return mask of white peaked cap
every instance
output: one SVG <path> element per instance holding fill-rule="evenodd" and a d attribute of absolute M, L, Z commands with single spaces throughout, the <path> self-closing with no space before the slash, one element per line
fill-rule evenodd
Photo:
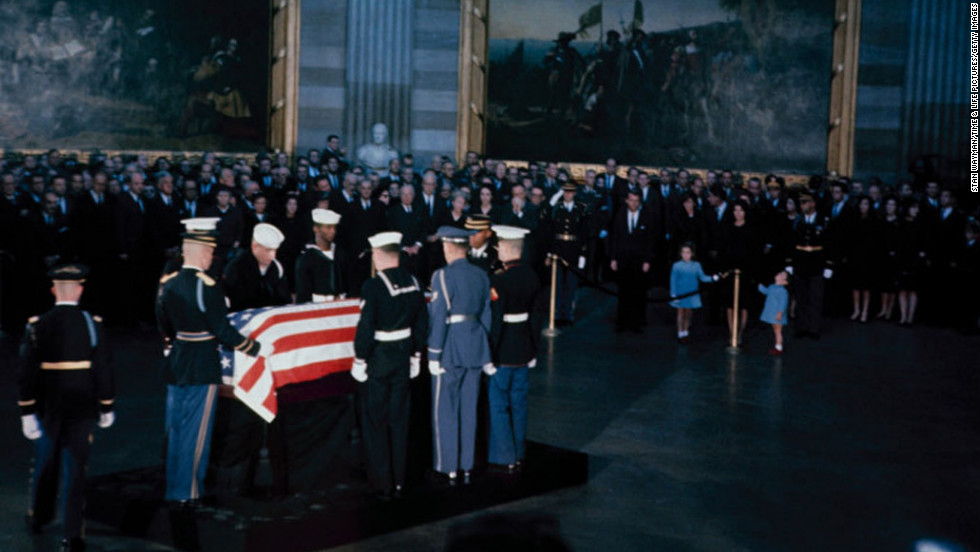
<path fill-rule="evenodd" d="M 391 245 L 397 245 L 401 243 L 402 235 L 400 232 L 390 232 L 382 232 L 374 235 L 368 238 L 369 243 L 372 248 L 378 248 Z"/>
<path fill-rule="evenodd" d="M 221 220 L 220 217 L 199 217 L 197 218 L 184 219 L 180 221 L 185 227 L 188 232 L 203 232 L 216 230 L 217 223 Z"/>
<path fill-rule="evenodd" d="M 499 240 L 519 240 L 524 238 L 530 231 L 524 228 L 505 225 L 495 225 L 491 228 L 497 236 Z"/>
<path fill-rule="evenodd" d="M 273 225 L 266 223 L 259 223 L 254 227 L 253 234 L 253 240 L 261 246 L 272 249 L 278 249 L 285 237 L 281 231 Z"/>
<path fill-rule="evenodd" d="M 318 208 L 312 210 L 312 219 L 314 223 L 326 225 L 337 225 L 341 219 L 341 215 L 331 210 Z"/>

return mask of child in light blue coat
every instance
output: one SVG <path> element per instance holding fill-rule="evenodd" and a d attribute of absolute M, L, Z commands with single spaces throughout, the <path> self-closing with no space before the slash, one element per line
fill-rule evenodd
<path fill-rule="evenodd" d="M 789 300 L 788 292 L 786 288 L 788 277 L 786 270 L 782 270 L 775 275 L 774 283 L 768 286 L 759 283 L 759 292 L 767 296 L 760 320 L 771 325 L 774 333 L 775 345 L 770 350 L 770 355 L 781 355 L 783 351 L 783 344 L 782 329 L 786 322 L 787 316 L 786 312 Z"/>
<path fill-rule="evenodd" d="M 698 291 L 700 282 L 718 281 L 719 275 L 710 276 L 705 274 L 700 263 L 695 260 L 694 245 L 689 241 L 680 246 L 680 259 L 672 265 L 670 281 L 670 294 L 672 298 Z M 688 343 L 692 314 L 694 309 L 700 309 L 702 305 L 700 295 L 694 294 L 689 296 L 675 299 L 669 304 L 677 309 L 677 322 L 678 342 L 682 344 Z"/>

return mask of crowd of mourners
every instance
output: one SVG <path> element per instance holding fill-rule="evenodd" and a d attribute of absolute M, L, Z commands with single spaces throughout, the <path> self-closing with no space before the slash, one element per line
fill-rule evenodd
<path fill-rule="evenodd" d="M 779 175 L 747 178 L 732 170 L 711 170 L 701 174 L 683 169 L 648 171 L 607 160 L 604 171 L 589 170 L 579 180 L 554 161 L 510 165 L 468 152 L 460 165 L 445 156 L 420 161 L 408 153 L 391 161 L 387 171 L 373 172 L 351 162 L 336 135 L 328 137 L 327 147 L 292 158 L 284 154 L 259 154 L 252 159 L 219 157 L 211 152 L 195 158 L 92 154 L 85 160 L 51 150 L 42 155 L 9 155 L 0 162 L 0 308 L 4 333 L 19 334 L 28 316 L 46 311 L 52 302 L 46 271 L 65 262 L 82 262 L 91 269 L 82 303 L 114 326 L 150 325 L 157 284 L 166 263 L 180 254 L 182 218 L 219 216 L 217 250 L 210 272 L 219 279 L 226 264 L 249 247 L 253 226 L 268 221 L 286 236 L 276 256 L 294 293 L 296 260 L 314 238 L 311 212 L 320 207 L 341 215 L 334 239 L 342 277 L 335 288 L 354 297 L 371 271 L 367 237 L 388 229 L 403 233 L 402 262 L 424 283 L 444 261 L 435 232 L 442 225 L 465 227 L 468 215 L 486 215 L 493 223 L 527 228 L 525 259 L 549 284 L 552 259 L 560 266 L 556 317 L 560 325 L 574 321 L 575 289 L 582 283 L 617 282 L 621 300 L 616 329 L 640 332 L 646 324 L 644 299 L 650 286 L 662 286 L 679 295 L 676 261 L 700 263 L 701 281 L 706 282 L 694 308 L 703 308 L 707 323 L 732 322 L 734 270 L 740 271 L 739 311 L 757 316 L 766 298 L 756 290 L 774 283 L 774 276 L 789 267 L 787 318 L 799 317 L 800 301 L 810 312 L 797 334 L 820 337 L 819 313 L 826 312 L 863 323 L 879 319 L 909 325 L 924 321 L 976 332 L 980 302 L 976 288 L 978 257 L 978 207 L 961 208 L 957 191 L 932 178 L 887 183 L 875 177 L 865 182 L 837 176 L 814 176 L 801 186 L 788 186 Z M 690 313 L 678 315 L 678 339 L 689 340 Z M 475 245 L 471 255 L 493 257 L 492 236 L 489 247 Z M 673 307 L 691 308 L 691 301 L 675 300 Z"/>

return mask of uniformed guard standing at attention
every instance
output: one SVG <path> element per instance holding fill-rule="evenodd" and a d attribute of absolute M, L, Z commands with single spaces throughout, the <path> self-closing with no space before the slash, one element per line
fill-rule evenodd
<path fill-rule="evenodd" d="M 491 322 L 489 279 L 484 271 L 466 260 L 471 231 L 443 225 L 436 234 L 443 241 L 443 251 L 447 265 L 433 273 L 431 286 L 433 293 L 429 306 L 430 329 L 428 341 L 428 366 L 432 379 L 434 462 L 435 474 L 450 484 L 457 482 L 457 471 L 461 470 L 464 485 L 469 483 L 474 462 L 478 400 L 481 370 L 493 371 L 488 339 Z"/>
<path fill-rule="evenodd" d="M 797 304 L 796 337 L 808 336 L 818 340 L 822 318 L 824 290 L 824 280 L 833 277 L 832 264 L 826 250 L 826 218 L 821 217 L 816 211 L 814 199 L 811 194 L 801 194 L 800 199 L 801 216 L 797 218 L 793 225 L 793 234 L 794 246 L 787 261 L 786 272 L 794 276 L 794 287 Z"/>
<path fill-rule="evenodd" d="M 355 358 L 351 374 L 359 383 L 361 422 L 369 482 L 382 499 L 397 498 L 401 496 L 406 477 L 410 405 L 409 379 L 417 377 L 420 371 L 421 354 L 426 345 L 428 318 L 423 290 L 414 275 L 398 265 L 402 235 L 397 232 L 382 232 L 369 238 L 376 275 L 363 284 L 361 292 L 361 312 L 354 341 Z"/>
<path fill-rule="evenodd" d="M 494 367 L 488 380 L 488 391 L 490 418 L 489 464 L 501 466 L 512 472 L 520 468 L 524 458 L 527 412 L 528 368 L 535 368 L 540 324 L 534 308 L 540 285 L 536 272 L 521 262 L 524 236 L 530 232 L 522 228 L 506 226 L 493 226 L 498 239 L 498 252 L 504 267 L 491 276 L 492 320 L 490 342 Z"/>
<path fill-rule="evenodd" d="M 91 444 L 93 424 L 105 429 L 113 424 L 114 383 L 103 339 L 101 320 L 78 307 L 88 269 L 78 264 L 55 267 L 48 274 L 53 281 L 52 291 L 56 300 L 55 307 L 43 315 L 30 318 L 21 350 L 22 359 L 19 398 L 24 436 L 36 443 L 36 455 L 31 481 L 31 508 L 26 519 L 31 531 L 37 533 L 54 518 L 59 472 L 63 470 L 67 477 L 65 482 L 63 550 L 77 551 L 85 548 L 83 522 L 85 475 Z"/>
<path fill-rule="evenodd" d="M 585 271 L 588 237 L 588 215 L 584 204 L 575 200 L 577 185 L 571 180 L 562 185 L 562 200 L 552 209 L 552 224 L 555 234 L 550 252 L 559 258 L 556 297 L 556 320 L 563 324 L 571 324 L 574 319 L 574 306 L 579 277 L 571 269 L 577 269 L 580 273 Z M 548 258 L 545 265 L 549 265 L 554 259 Z"/>
<path fill-rule="evenodd" d="M 271 355 L 271 348 L 241 335 L 228 321 L 224 295 L 219 285 L 205 273 L 211 264 L 216 243 L 214 220 L 183 221 L 187 229 L 183 236 L 183 265 L 180 271 L 164 275 L 156 306 L 157 322 L 167 344 L 164 362 L 168 379 L 166 416 L 167 446 L 165 499 L 183 506 L 195 506 L 203 493 L 203 481 L 207 468 L 218 385 L 222 381 L 218 344 L 250 356 Z"/>
<path fill-rule="evenodd" d="M 296 262 L 295 279 L 296 303 L 321 302 L 335 299 L 347 293 L 343 266 L 345 262 L 341 249 L 337 247 L 335 242 L 337 227 L 342 216 L 332 210 L 322 209 L 313 209 L 311 213 L 315 243 L 308 245 Z"/>
<path fill-rule="evenodd" d="M 473 214 L 466 217 L 464 228 L 474 232 L 469 238 L 469 249 L 467 253 L 467 259 L 473 264 L 481 268 L 489 275 L 500 267 L 497 250 L 490 241 L 493 235 L 490 216 L 480 214 Z"/>

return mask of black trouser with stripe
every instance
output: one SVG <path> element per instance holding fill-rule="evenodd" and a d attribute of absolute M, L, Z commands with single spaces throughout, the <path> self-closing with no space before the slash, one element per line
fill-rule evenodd
<path fill-rule="evenodd" d="M 58 477 L 63 466 L 66 474 L 64 505 L 64 531 L 67 538 L 81 537 L 83 533 L 83 520 L 85 476 L 91 444 L 94 419 L 45 419 L 42 423 L 43 434 L 36 442 L 36 456 L 31 478 L 32 500 L 31 514 L 36 525 L 41 526 L 51 521 L 55 514 L 55 500 L 58 490 Z"/>

